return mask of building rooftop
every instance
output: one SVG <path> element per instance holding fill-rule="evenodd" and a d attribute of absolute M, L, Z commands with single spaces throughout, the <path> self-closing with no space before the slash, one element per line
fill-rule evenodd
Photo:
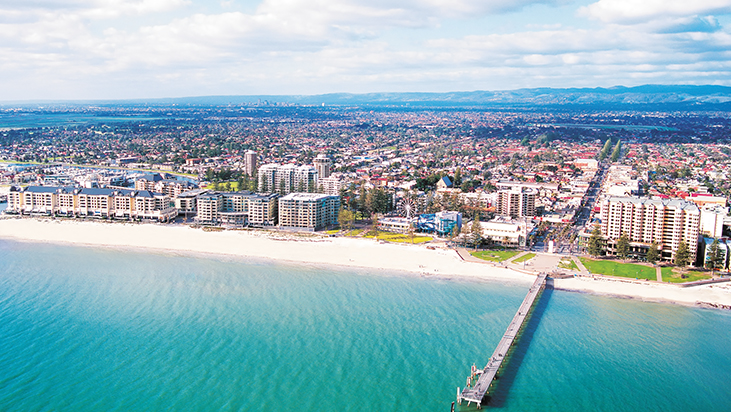
<path fill-rule="evenodd" d="M 330 195 L 318 193 L 291 193 L 281 198 L 284 200 L 318 200 L 331 197 L 335 197 Z"/>

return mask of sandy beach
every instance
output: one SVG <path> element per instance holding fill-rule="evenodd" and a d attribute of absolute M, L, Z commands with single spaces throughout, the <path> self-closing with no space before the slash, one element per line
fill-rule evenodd
<path fill-rule="evenodd" d="M 506 268 L 478 262 L 464 261 L 454 250 L 442 248 L 427 249 L 426 245 L 388 244 L 369 239 L 309 236 L 267 231 L 244 231 L 240 230 L 210 231 L 174 225 L 109 223 L 81 221 L 22 219 L 0 219 L 0 238 L 34 242 L 45 242 L 83 246 L 111 247 L 174 252 L 212 254 L 269 259 L 283 262 L 331 265 L 389 271 L 406 271 L 424 276 L 455 277 L 511 282 L 528 285 L 534 280 L 534 275 L 511 269 L 509 263 Z M 657 283 L 638 284 L 588 278 L 555 279 L 554 287 L 558 289 L 661 302 L 695 305 L 701 302 L 709 304 L 731 306 L 731 287 L 729 283 L 682 288 L 677 286 Z"/>

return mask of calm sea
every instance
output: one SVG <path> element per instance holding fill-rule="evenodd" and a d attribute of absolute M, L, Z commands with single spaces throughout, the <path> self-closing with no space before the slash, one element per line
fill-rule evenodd
<path fill-rule="evenodd" d="M 524 296 L 527 286 L 442 280 L 391 273 L 276 264 L 267 262 L 0 241 L 0 411 L 448 411 L 458 386 L 463 386 L 472 364 L 484 365 Z M 514 411 L 731 411 L 731 313 L 554 291 L 546 291 L 522 340 L 493 400 L 493 409 Z"/>

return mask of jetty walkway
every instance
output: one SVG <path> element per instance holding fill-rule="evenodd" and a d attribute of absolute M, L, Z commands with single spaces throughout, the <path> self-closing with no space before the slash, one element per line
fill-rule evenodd
<path fill-rule="evenodd" d="M 513 319 L 512 320 L 490 359 L 484 369 L 480 370 L 476 370 L 473 365 L 472 375 L 468 379 L 468 386 L 461 391 L 457 387 L 457 402 L 460 404 L 464 401 L 477 403 L 478 408 L 482 406 L 483 400 L 488 393 L 504 361 L 508 355 L 511 347 L 517 342 L 518 336 L 538 297 L 545 287 L 547 277 L 547 273 L 541 273 L 532 285 Z M 476 376 L 478 381 L 472 387 L 471 383 Z"/>

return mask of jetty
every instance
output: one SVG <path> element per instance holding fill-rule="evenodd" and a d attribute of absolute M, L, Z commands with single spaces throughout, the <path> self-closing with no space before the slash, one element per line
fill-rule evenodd
<path fill-rule="evenodd" d="M 471 374 L 467 381 L 467 387 L 460 391 L 457 387 L 457 401 L 460 405 L 464 400 L 470 404 L 474 401 L 479 409 L 482 407 L 482 403 L 485 396 L 489 395 L 491 389 L 512 346 L 516 344 L 521 330 L 529 316 L 535 303 L 546 285 L 547 273 L 540 273 L 531 287 L 487 364 L 482 370 L 478 370 L 473 365 Z M 476 377 L 476 383 L 472 384 Z"/>

